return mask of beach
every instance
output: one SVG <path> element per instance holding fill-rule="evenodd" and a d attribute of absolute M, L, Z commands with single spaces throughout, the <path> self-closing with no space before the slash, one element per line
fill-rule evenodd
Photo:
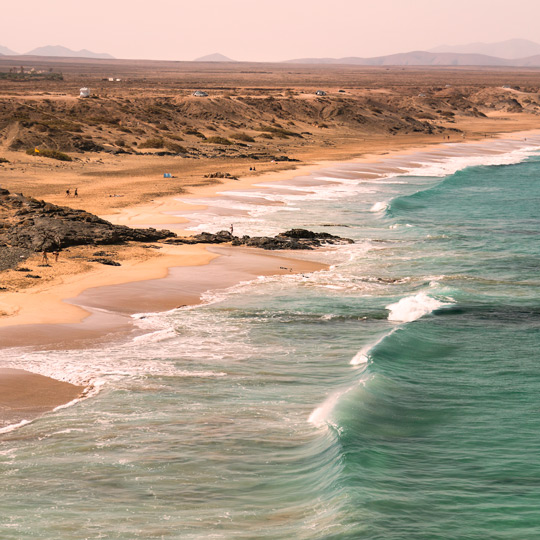
<path fill-rule="evenodd" d="M 247 534 L 261 538 L 368 537 L 402 538 L 403 529 L 420 538 L 423 530 L 460 537 L 470 530 L 499 531 L 499 509 L 510 503 L 516 515 L 530 516 L 537 502 L 529 480 L 536 446 L 536 415 L 525 414 L 538 390 L 534 376 L 537 269 L 535 205 L 540 134 L 530 131 L 491 138 L 426 146 L 338 162 L 332 160 L 285 173 L 194 188 L 190 192 L 147 201 L 103 214 L 118 224 L 169 227 L 183 234 L 226 229 L 233 223 L 235 235 L 271 235 L 288 228 L 305 227 L 355 239 L 355 243 L 299 252 L 270 252 L 235 246 L 106 247 L 123 266 L 74 268 L 74 274 L 14 293 L 10 304 L 21 304 L 18 313 L 2 318 L 3 367 L 23 378 L 39 373 L 45 394 L 63 382 L 52 402 L 26 395 L 24 384 L 7 397 L 1 463 L 15 469 L 2 485 L 8 517 L 1 526 L 20 535 L 37 530 L 61 539 L 69 529 L 86 536 L 114 528 L 122 537 L 201 536 L 216 530 L 223 539 Z M 61 256 L 61 262 L 81 253 L 75 249 Z M 81 519 L 90 509 L 95 517 L 91 523 Z M 29 517 L 26 507 L 40 509 Z"/>
<path fill-rule="evenodd" d="M 157 251 L 133 246 L 121 249 L 122 267 L 84 266 L 75 259 L 67 260 L 63 256 L 58 264 L 52 263 L 46 283 L 14 292 L 3 292 L 0 304 L 0 338 L 3 348 L 20 347 L 46 349 L 85 348 L 97 340 L 105 342 L 138 336 L 142 330 L 134 328 L 132 317 L 137 313 L 164 312 L 200 303 L 204 294 L 214 290 L 224 290 L 237 284 L 263 276 L 293 273 L 303 274 L 328 268 L 328 260 L 324 255 L 306 260 L 303 256 L 271 253 L 251 248 L 209 247 L 203 245 L 185 246 L 161 246 Z M 537 131 L 502 135 L 496 140 L 424 146 L 415 145 L 389 154 L 381 151 L 348 162 L 324 161 L 260 175 L 190 188 L 190 193 L 153 200 L 144 204 L 125 207 L 106 217 L 114 223 L 138 227 L 167 227 L 182 235 L 199 231 L 226 229 L 231 221 L 241 233 L 259 234 L 257 215 L 283 207 L 290 196 L 308 200 L 323 186 L 330 194 L 333 185 L 340 191 L 343 184 L 325 177 L 325 172 L 339 169 L 342 180 L 348 176 L 347 169 L 353 169 L 351 177 L 374 181 L 414 169 L 427 162 L 436 163 L 477 158 L 481 163 L 487 154 L 496 156 L 527 145 L 526 140 L 535 140 Z M 30 418 L 40 414 L 46 409 L 43 405 L 28 414 Z M 62 404 L 67 399 L 60 393 L 54 406 Z M 3 423 L 11 423 L 8 411 Z M 89 206 L 98 204 L 94 196 Z M 75 250 L 76 258 L 80 258 L 80 250 Z M 76 385 L 72 391 L 81 392 Z M 450 170 L 460 165 L 449 165 Z M 269 224 L 264 220 L 265 231 Z"/>

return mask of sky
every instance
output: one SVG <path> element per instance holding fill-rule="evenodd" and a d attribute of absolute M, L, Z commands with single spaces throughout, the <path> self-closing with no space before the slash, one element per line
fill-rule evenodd
<path fill-rule="evenodd" d="M 178 60 L 192 60 L 203 55 L 219 52 L 238 61 L 277 61 L 308 57 L 338 57 L 352 56 L 369 57 L 416 50 L 426 50 L 442 44 L 453 45 L 479 41 L 490 42 L 519 38 L 540 42 L 540 0 L 162 0 L 1 0 L 0 21 L 0 44 L 20 53 L 45 45 L 62 45 L 74 50 L 87 49 L 97 52 L 106 52 L 118 58 Z"/>

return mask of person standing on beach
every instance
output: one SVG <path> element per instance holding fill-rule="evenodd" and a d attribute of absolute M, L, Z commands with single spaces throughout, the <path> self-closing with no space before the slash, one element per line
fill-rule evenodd
<path fill-rule="evenodd" d="M 74 195 L 74 197 L 78 197 L 78 188 L 75 188 Z"/>
<path fill-rule="evenodd" d="M 234 227 L 233 224 L 231 224 L 230 229 L 230 231 L 231 235 L 232 235 L 234 231 Z"/>
<path fill-rule="evenodd" d="M 66 191 L 66 196 L 69 197 L 70 195 L 70 191 L 69 187 Z"/>
<path fill-rule="evenodd" d="M 49 264 L 48 255 L 46 251 L 44 250 L 42 254 L 42 263 L 47 265 Z"/>

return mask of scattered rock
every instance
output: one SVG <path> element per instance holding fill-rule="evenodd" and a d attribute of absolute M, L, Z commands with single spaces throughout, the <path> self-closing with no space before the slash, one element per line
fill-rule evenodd
<path fill-rule="evenodd" d="M 216 173 L 212 173 L 204 175 L 204 178 L 208 178 L 212 179 L 216 178 L 227 179 L 238 180 L 238 176 L 233 176 L 229 173 L 217 172 Z"/>
<path fill-rule="evenodd" d="M 111 259 L 101 257 L 97 257 L 99 258 L 90 259 L 90 262 L 96 262 L 104 265 L 113 266 L 121 266 L 121 264 Z"/>
<path fill-rule="evenodd" d="M 304 229 L 293 229 L 272 237 L 250 237 L 246 235 L 241 237 L 235 236 L 228 231 L 221 231 L 216 234 L 205 232 L 189 237 L 178 237 L 165 240 L 165 243 L 178 244 L 195 244 L 199 243 L 212 244 L 232 243 L 233 246 L 245 246 L 262 248 L 268 250 L 309 250 L 326 245 L 341 245 L 354 243 L 353 240 L 332 235 L 328 233 L 317 233 Z"/>
<path fill-rule="evenodd" d="M 109 257 L 113 255 L 112 253 L 104 251 L 98 251 L 91 254 L 95 257 Z"/>

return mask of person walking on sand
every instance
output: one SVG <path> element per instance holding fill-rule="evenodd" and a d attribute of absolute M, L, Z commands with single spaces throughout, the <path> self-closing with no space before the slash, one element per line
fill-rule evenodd
<path fill-rule="evenodd" d="M 230 229 L 230 231 L 231 235 L 232 235 L 234 231 L 234 227 L 233 224 L 231 224 Z"/>
<path fill-rule="evenodd" d="M 55 263 L 58 262 L 59 255 L 59 251 L 57 250 L 53 252 L 54 260 Z"/>
<path fill-rule="evenodd" d="M 42 254 L 42 263 L 47 265 L 49 264 L 48 255 L 46 251 L 44 250 Z"/>
<path fill-rule="evenodd" d="M 78 188 L 75 188 L 74 195 L 74 197 L 78 197 Z"/>
<path fill-rule="evenodd" d="M 70 197 L 70 191 L 69 187 L 66 191 L 66 196 L 69 197 Z"/>

